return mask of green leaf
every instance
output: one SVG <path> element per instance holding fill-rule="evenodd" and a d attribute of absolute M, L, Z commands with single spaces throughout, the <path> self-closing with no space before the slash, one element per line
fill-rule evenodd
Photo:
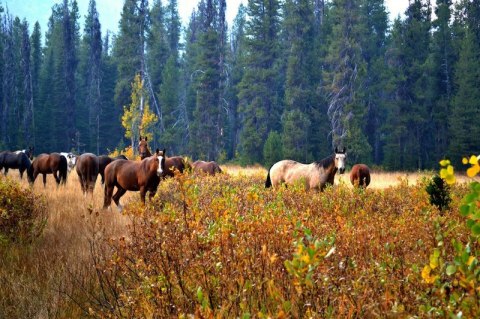
<path fill-rule="evenodd" d="M 479 236 L 480 234 L 480 225 L 479 223 L 475 223 L 472 228 L 471 231 L 472 229 L 472 234 L 475 236 Z"/>
<path fill-rule="evenodd" d="M 456 266 L 454 265 L 449 265 L 446 269 L 446 274 L 450 276 L 456 272 Z"/>
<path fill-rule="evenodd" d="M 470 210 L 470 206 L 468 205 L 461 205 L 460 210 L 460 214 L 465 217 L 468 216 Z"/>

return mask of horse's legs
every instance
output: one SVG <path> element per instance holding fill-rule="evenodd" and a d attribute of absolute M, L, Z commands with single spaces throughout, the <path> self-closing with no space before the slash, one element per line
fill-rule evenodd
<path fill-rule="evenodd" d="M 7 176 L 8 170 L 9 168 L 8 167 L 4 167 L 4 175 Z"/>
<path fill-rule="evenodd" d="M 60 183 L 60 178 L 57 174 L 58 172 L 59 171 L 55 170 L 53 171 L 53 175 L 56 181 L 57 185 L 57 187 Z"/>
<path fill-rule="evenodd" d="M 114 190 L 114 186 L 111 186 L 105 185 L 104 190 L 104 204 L 103 208 L 105 209 L 110 206 L 112 198 L 113 190 Z"/>
<path fill-rule="evenodd" d="M 121 211 L 123 208 L 119 201 L 122 196 L 126 193 L 126 190 L 118 186 L 117 187 L 117 191 L 112 197 L 115 203 L 119 209 Z"/>
<path fill-rule="evenodd" d="M 104 173 L 100 173 L 101 177 L 101 184 L 103 185 L 105 180 L 104 179 Z"/>
<path fill-rule="evenodd" d="M 23 176 L 24 170 L 22 170 L 21 168 L 19 169 L 20 179 L 23 179 Z"/>
<path fill-rule="evenodd" d="M 146 187 L 140 187 L 140 196 L 143 203 L 144 205 L 145 203 L 145 199 L 147 190 Z"/>
<path fill-rule="evenodd" d="M 43 173 L 43 180 L 44 188 L 46 188 L 46 181 L 47 177 L 46 173 Z"/>

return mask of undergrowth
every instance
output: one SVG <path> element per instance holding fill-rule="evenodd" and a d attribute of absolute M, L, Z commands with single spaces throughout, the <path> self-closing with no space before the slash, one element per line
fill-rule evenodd
<path fill-rule="evenodd" d="M 134 217 L 128 235 L 107 241 L 113 255 L 99 264 L 98 281 L 102 289 L 102 299 L 89 303 L 90 314 L 101 317 L 166 317 L 175 316 L 263 318 L 276 317 L 360 318 L 371 317 L 407 316 L 422 313 L 428 293 L 421 274 L 424 263 L 437 243 L 438 232 L 443 234 L 445 242 L 468 232 L 456 210 L 447 210 L 442 213 L 430 204 L 424 181 L 412 186 L 405 180 L 397 186 L 379 190 L 353 190 L 345 185 L 336 185 L 322 193 L 306 192 L 300 187 L 263 189 L 263 176 L 237 177 L 222 175 L 201 178 L 185 175 L 162 182 L 153 203 L 144 207 L 138 204 L 129 204 L 126 213 Z M 466 186 L 452 186 L 453 207 L 457 207 Z M 453 255 L 453 247 L 445 247 L 445 253 Z"/>

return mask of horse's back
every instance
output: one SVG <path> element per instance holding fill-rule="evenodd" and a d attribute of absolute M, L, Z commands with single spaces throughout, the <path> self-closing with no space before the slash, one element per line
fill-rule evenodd
<path fill-rule="evenodd" d="M 203 172 L 210 175 L 214 175 L 217 173 L 221 173 L 222 171 L 219 165 L 214 161 L 207 162 L 203 161 L 197 161 L 192 164 L 192 166 L 194 171 L 197 172 Z"/>
<path fill-rule="evenodd" d="M 95 154 L 91 153 L 85 153 L 81 155 L 77 158 L 76 164 L 76 168 L 77 174 L 81 175 L 82 174 L 88 174 L 92 177 L 96 176 L 98 174 L 99 170 L 99 162 L 98 158 Z"/>
<path fill-rule="evenodd" d="M 371 177 L 370 176 L 370 170 L 368 166 L 364 164 L 355 164 L 352 168 L 350 175 L 350 180 L 353 186 L 366 187 L 370 184 Z"/>
<path fill-rule="evenodd" d="M 119 186 L 127 190 L 138 190 L 138 180 L 137 175 L 140 170 L 141 166 L 141 162 L 119 159 L 112 162 L 106 166 L 105 171 L 105 187 Z"/>
<path fill-rule="evenodd" d="M 282 160 L 272 165 L 269 171 L 269 175 L 271 186 L 276 186 L 283 183 L 291 183 L 292 170 L 296 170 L 299 165 L 306 165 L 292 160 Z"/>

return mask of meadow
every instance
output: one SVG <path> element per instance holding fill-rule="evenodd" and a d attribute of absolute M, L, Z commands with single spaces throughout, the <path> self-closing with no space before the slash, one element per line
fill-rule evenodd
<path fill-rule="evenodd" d="M 212 177 L 185 175 L 162 182 L 153 201 L 144 207 L 139 203 L 139 193 L 128 192 L 121 201 L 128 204 L 120 215 L 113 203 L 111 210 L 103 210 L 103 189 L 98 179 L 94 195 L 83 196 L 75 171 L 69 175 L 66 187 L 57 187 L 49 175 L 46 189 L 38 179 L 32 190 L 44 201 L 48 220 L 42 234 L 31 243 L 0 243 L 0 318 L 133 317 L 160 318 L 168 317 L 241 318 L 284 318 L 293 317 L 344 318 L 411 317 L 442 316 L 442 300 L 422 276 L 422 270 L 431 258 L 432 251 L 442 245 L 442 258 L 446 260 L 454 256 L 453 239 L 467 240 L 469 231 L 458 209 L 461 199 L 467 192 L 466 177 L 457 177 L 461 181 L 451 189 L 452 203 L 449 210 L 442 211 L 431 205 L 424 187 L 434 172 L 398 173 L 372 172 L 372 185 L 366 190 L 353 189 L 346 174 L 336 177 L 335 185 L 322 193 L 306 192 L 299 186 L 274 190 L 264 188 L 265 168 L 221 167 L 227 173 Z M 8 178 L 28 189 L 27 179 L 20 180 L 16 171 L 10 171 Z"/>

